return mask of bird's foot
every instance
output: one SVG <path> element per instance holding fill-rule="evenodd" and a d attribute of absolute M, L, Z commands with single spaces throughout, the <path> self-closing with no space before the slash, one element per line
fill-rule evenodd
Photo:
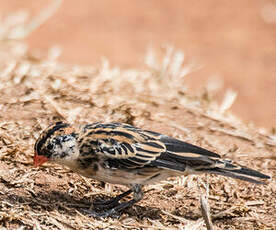
<path fill-rule="evenodd" d="M 108 208 L 111 209 L 118 205 L 119 203 L 119 201 L 115 198 L 108 200 L 102 200 L 93 202 L 93 207 L 94 207 L 98 209 L 104 209 Z"/>
<path fill-rule="evenodd" d="M 104 201 L 104 200 L 102 201 L 94 202 L 93 205 L 95 208 L 106 209 L 111 209 L 119 205 L 119 201 L 126 196 L 132 193 L 132 190 L 129 190 L 117 196 L 116 197 L 109 200 Z"/>
<path fill-rule="evenodd" d="M 117 218 L 120 217 L 120 211 L 121 211 L 132 206 L 134 206 L 132 205 L 138 202 L 138 201 L 134 199 L 131 200 L 127 202 L 119 203 L 118 206 L 112 208 L 102 212 L 98 212 L 91 210 L 83 210 L 85 213 L 92 217 L 99 218 L 113 217 Z"/>
<path fill-rule="evenodd" d="M 119 214 L 115 208 L 111 208 L 113 209 L 110 209 L 106 211 L 99 212 L 92 210 L 82 210 L 84 213 L 85 214 L 89 216 L 89 217 L 100 218 L 105 218 L 109 217 L 118 218 L 120 217 L 120 212 Z"/>
<path fill-rule="evenodd" d="M 93 210 L 82 210 L 91 217 L 98 218 L 114 217 L 116 218 L 120 217 L 120 212 L 125 209 L 130 207 L 141 200 L 143 196 L 142 190 L 141 189 L 141 185 L 134 185 L 132 189 L 125 192 L 110 200 L 102 202 L 98 202 L 98 207 L 100 204 L 103 208 L 107 208 L 107 211 L 97 212 Z M 120 200 L 124 197 L 128 195 L 133 192 L 134 192 L 134 194 L 133 199 L 126 202 L 123 202 L 119 203 Z M 97 202 L 96 205 L 97 207 Z"/>

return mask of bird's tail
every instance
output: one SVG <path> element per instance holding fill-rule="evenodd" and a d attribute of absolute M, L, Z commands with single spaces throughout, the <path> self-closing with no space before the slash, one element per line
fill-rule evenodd
<path fill-rule="evenodd" d="M 162 135 L 160 139 L 166 146 L 166 152 L 163 153 L 153 161 L 152 160 L 151 165 L 172 170 L 180 173 L 186 172 L 187 174 L 200 173 L 204 173 L 217 174 L 259 184 L 266 184 L 260 179 L 270 179 L 270 177 L 264 174 L 252 169 L 235 164 L 228 160 L 224 160 L 220 158 L 220 155 L 202 148 L 179 140 L 166 136 Z"/>
<path fill-rule="evenodd" d="M 196 168 L 195 171 L 200 172 L 204 172 L 212 174 L 216 174 L 234 178 L 254 183 L 259 184 L 264 184 L 266 183 L 260 180 L 261 179 L 270 179 L 270 177 L 269 176 L 252 169 L 245 167 L 232 164 L 231 161 L 223 160 L 217 160 L 214 166 L 214 167 L 205 168 L 205 167 L 199 168 L 201 167 Z"/>

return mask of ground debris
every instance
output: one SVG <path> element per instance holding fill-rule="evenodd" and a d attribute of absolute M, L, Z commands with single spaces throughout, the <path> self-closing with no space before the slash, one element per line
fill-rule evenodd
<path fill-rule="evenodd" d="M 228 111 L 235 97 L 234 93 L 228 95 L 221 107 L 216 107 L 209 96 L 200 97 L 183 93 L 183 77 L 188 70 L 163 60 L 157 69 L 152 67 L 153 60 L 149 61 L 152 65 L 143 70 L 122 70 L 110 67 L 107 60 L 99 68 L 68 66 L 45 57 L 30 58 L 27 49 L 19 52 L 12 53 L 8 56 L 0 51 L 0 58 L 3 64 L 0 68 L 1 81 L 0 88 L 0 226 L 9 229 L 25 228 L 30 229 L 152 229 L 201 229 L 205 227 L 200 210 L 200 193 L 194 175 L 187 178 L 173 178 L 155 185 L 149 186 L 143 201 L 128 210 L 118 219 L 95 220 L 82 214 L 81 209 L 90 207 L 93 200 L 99 196 L 111 197 L 126 188 L 114 185 L 108 189 L 103 188 L 99 182 L 84 178 L 54 165 L 38 168 L 32 168 L 33 145 L 41 130 L 54 121 L 63 120 L 74 123 L 82 123 L 100 121 L 120 121 L 173 136 L 215 151 L 227 157 L 275 177 L 276 172 L 275 153 L 275 133 L 270 134 L 256 131 L 255 127 L 244 124 Z M 275 216 L 276 210 L 275 179 L 265 186 L 258 186 L 218 176 L 210 176 L 208 182 L 210 187 L 209 194 L 206 198 L 210 209 L 207 213 L 211 217 L 215 229 L 224 229 L 231 225 L 238 229 L 244 229 L 244 225 L 249 229 L 265 229 L 276 224 Z M 14 42 L 14 46 L 24 49 L 24 44 Z M 205 177 L 199 177 L 205 182 Z M 173 66 L 178 67 L 174 72 Z"/>

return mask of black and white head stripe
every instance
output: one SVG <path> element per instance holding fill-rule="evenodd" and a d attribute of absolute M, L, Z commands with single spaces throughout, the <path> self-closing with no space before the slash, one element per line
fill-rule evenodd
<path fill-rule="evenodd" d="M 41 155 L 45 154 L 42 152 L 41 151 L 43 146 L 48 139 L 57 131 L 63 128 L 69 127 L 70 125 L 66 123 L 61 122 L 57 122 L 56 124 L 49 127 L 47 133 L 46 131 L 46 135 L 44 132 L 44 135 L 40 137 L 40 139 L 36 142 L 35 146 L 35 150 L 36 154 Z"/>

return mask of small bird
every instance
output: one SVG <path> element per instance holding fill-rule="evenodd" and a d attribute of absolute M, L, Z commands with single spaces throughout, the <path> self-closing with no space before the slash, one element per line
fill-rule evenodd
<path fill-rule="evenodd" d="M 249 168 L 236 165 L 230 161 L 221 159 L 220 155 L 202 148 L 165 135 L 155 132 L 141 129 L 127 124 L 119 123 L 97 123 L 82 125 L 76 127 L 70 124 L 62 122 L 58 122 L 43 131 L 35 144 L 34 166 L 38 166 L 48 161 L 54 162 L 68 167 L 73 171 L 90 178 L 109 183 L 126 185 L 131 189 L 108 201 L 105 201 L 98 205 L 108 210 L 100 212 L 96 212 L 91 210 L 88 213 L 95 217 L 105 217 L 117 215 L 122 210 L 129 207 L 138 202 L 142 199 L 143 195 L 142 189 L 143 185 L 151 184 L 169 177 L 193 174 L 200 174 L 204 173 L 217 174 L 259 184 L 265 183 L 260 179 L 269 179 L 270 177 L 255 170 Z M 133 198 L 127 202 L 118 202 L 123 198 L 133 192 Z"/>

